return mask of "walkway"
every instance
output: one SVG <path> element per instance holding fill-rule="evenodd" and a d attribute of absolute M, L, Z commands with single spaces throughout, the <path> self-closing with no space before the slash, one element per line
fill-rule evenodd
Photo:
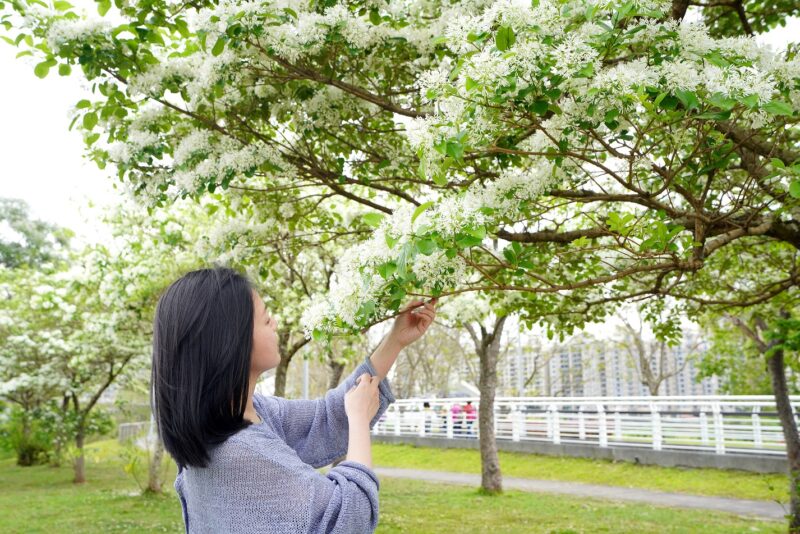
<path fill-rule="evenodd" d="M 534 492 L 544 492 L 582 497 L 646 503 L 651 505 L 711 510 L 772 520 L 784 520 L 784 507 L 776 502 L 681 494 L 641 489 L 558 481 L 537 480 L 521 478 L 503 477 L 503 488 Z M 381 467 L 375 467 L 375 471 L 379 476 L 395 478 L 411 479 L 480 487 L 481 479 L 480 474 L 475 474 Z"/>

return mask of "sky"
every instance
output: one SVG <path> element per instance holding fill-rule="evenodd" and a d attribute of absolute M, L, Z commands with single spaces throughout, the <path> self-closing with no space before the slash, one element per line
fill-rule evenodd
<path fill-rule="evenodd" d="M 34 60 L 30 57 L 14 59 L 18 50 L 0 41 L 0 70 L 4 83 L 0 84 L 0 155 L 3 167 L 0 173 L 0 196 L 24 199 L 30 205 L 32 216 L 74 229 L 80 242 L 102 241 L 109 235 L 97 221 L 98 208 L 115 204 L 123 197 L 122 191 L 113 189 L 116 179 L 112 166 L 102 170 L 83 156 L 84 148 L 80 130 L 69 131 L 70 109 L 79 100 L 91 96 L 88 83 L 83 78 L 79 68 L 75 68 L 69 77 L 60 77 L 54 68 L 45 79 L 39 79 L 33 73 Z M 794 19 L 784 28 L 779 28 L 768 35 L 759 37 L 759 41 L 781 49 L 800 31 L 800 19 Z M 76 5 L 93 5 L 92 1 L 78 0 Z"/>

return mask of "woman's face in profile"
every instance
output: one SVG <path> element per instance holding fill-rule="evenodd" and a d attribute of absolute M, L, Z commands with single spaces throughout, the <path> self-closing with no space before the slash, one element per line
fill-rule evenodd
<path fill-rule="evenodd" d="M 251 363 L 251 370 L 260 373 L 278 366 L 280 359 L 277 331 L 278 326 L 276 321 L 269 313 L 266 309 L 261 297 L 254 290 L 253 294 L 254 308 L 254 317 L 253 340 Z"/>

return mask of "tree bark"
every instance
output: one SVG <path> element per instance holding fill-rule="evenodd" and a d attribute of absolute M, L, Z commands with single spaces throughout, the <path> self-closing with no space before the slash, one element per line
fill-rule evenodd
<path fill-rule="evenodd" d="M 76 434 L 76 444 L 78 455 L 74 460 L 74 478 L 73 482 L 77 484 L 84 483 L 86 482 L 85 473 L 84 441 L 84 435 L 85 431 L 81 422 Z"/>
<path fill-rule="evenodd" d="M 492 332 L 487 332 L 484 327 L 480 326 L 481 335 L 480 339 L 472 326 L 467 326 L 475 344 L 480 361 L 480 367 L 479 388 L 480 392 L 479 415 L 479 438 L 481 458 L 481 488 L 485 493 L 496 494 L 502 492 L 502 475 L 499 462 L 497 445 L 494 429 L 494 406 L 497 384 L 497 365 L 501 338 L 506 316 L 497 318 Z"/>
<path fill-rule="evenodd" d="M 780 419 L 786 446 L 789 471 L 790 508 L 789 523 L 789 533 L 794 534 L 800 533 L 800 438 L 792 409 L 786 380 L 784 354 L 783 349 L 776 349 L 772 355 L 767 357 L 767 366 L 770 373 L 777 410 Z M 773 348 L 779 341 L 774 339 L 770 344 Z"/>
<path fill-rule="evenodd" d="M 328 361 L 329 372 L 330 370 L 328 389 L 333 389 L 338 386 L 342 376 L 345 366 L 344 364 L 338 362 L 333 359 L 332 355 L 330 355 Z"/>
<path fill-rule="evenodd" d="M 276 369 L 274 395 L 280 397 L 285 397 L 287 373 L 288 367 L 291 360 L 290 357 L 282 352 L 282 356 L 279 364 Z"/>
<path fill-rule="evenodd" d="M 281 397 L 285 396 L 287 373 L 293 354 L 288 354 L 287 352 L 289 337 L 288 333 L 284 330 L 280 330 L 278 337 L 278 346 L 281 359 L 277 368 L 276 367 L 274 394 L 276 396 Z"/>
<path fill-rule="evenodd" d="M 679 21 L 683 19 L 689 6 L 689 0 L 674 0 L 672 4 L 671 17 L 674 19 Z"/>
<path fill-rule="evenodd" d="M 150 459 L 148 479 L 148 491 L 155 493 L 162 493 L 163 481 L 161 478 L 161 469 L 164 453 L 164 448 L 162 440 L 156 435 L 154 442 L 154 450 Z"/>

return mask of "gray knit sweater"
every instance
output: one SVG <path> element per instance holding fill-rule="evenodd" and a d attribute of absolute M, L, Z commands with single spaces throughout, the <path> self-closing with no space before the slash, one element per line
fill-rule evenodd
<path fill-rule="evenodd" d="M 312 400 L 289 400 L 273 396 L 254 395 L 254 407 L 263 422 L 246 428 L 210 450 L 210 462 L 207 468 L 189 467 L 179 471 L 174 486 L 180 498 L 187 533 L 249 533 L 268 534 L 321 533 L 353 534 L 374 532 L 378 522 L 379 507 L 378 500 L 379 482 L 374 470 L 356 461 L 343 461 L 324 474 L 317 470 L 346 454 L 348 447 L 348 421 L 344 407 L 344 395 L 355 383 L 356 378 L 367 371 L 374 377 L 377 373 L 367 357 L 337 388 L 328 391 L 323 398 Z M 370 425 L 371 429 L 394 400 L 388 378 L 379 384 L 380 406 Z"/>

